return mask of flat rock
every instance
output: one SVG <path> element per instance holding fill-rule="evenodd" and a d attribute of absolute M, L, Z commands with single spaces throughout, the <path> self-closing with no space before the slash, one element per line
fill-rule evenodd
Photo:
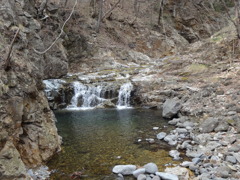
<path fill-rule="evenodd" d="M 165 138 L 167 134 L 168 133 L 163 132 L 159 132 L 161 133 L 157 134 L 157 139 L 161 140 Z"/>
<path fill-rule="evenodd" d="M 189 180 L 190 176 L 189 174 L 189 170 L 188 169 L 183 167 L 177 166 L 177 167 L 167 168 L 166 167 L 165 172 L 168 173 L 175 175 L 181 180 Z"/>
<path fill-rule="evenodd" d="M 173 174 L 161 172 L 156 172 L 156 175 L 160 177 L 161 179 L 166 180 L 179 180 L 178 176 Z"/>
<path fill-rule="evenodd" d="M 114 173 L 119 174 L 119 173 L 123 175 L 132 175 L 135 170 L 136 170 L 136 166 L 134 165 L 118 165 L 114 166 L 114 167 L 112 171 Z"/>
<path fill-rule="evenodd" d="M 158 168 L 156 164 L 154 163 L 149 163 L 145 165 L 144 166 L 144 167 L 147 173 L 153 174 L 158 171 Z"/>

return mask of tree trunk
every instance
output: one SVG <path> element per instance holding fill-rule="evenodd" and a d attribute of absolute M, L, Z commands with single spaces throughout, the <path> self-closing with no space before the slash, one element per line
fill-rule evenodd
<path fill-rule="evenodd" d="M 236 23 L 235 21 L 236 25 L 235 23 L 236 27 L 238 40 L 238 45 L 240 45 L 240 11 L 239 7 L 240 9 L 240 4 L 239 0 L 235 0 L 235 5 L 236 19 Z"/>
<path fill-rule="evenodd" d="M 96 32 L 99 33 L 101 20 L 102 19 L 103 9 L 103 0 L 99 0 L 99 8 L 98 19 L 96 28 Z"/>
<path fill-rule="evenodd" d="M 161 23 L 161 21 L 163 13 L 163 0 L 160 0 L 159 14 L 158 19 L 158 25 L 162 24 Z"/>
<path fill-rule="evenodd" d="M 10 64 L 11 54 L 13 46 L 18 34 L 19 34 L 20 28 L 18 28 L 14 36 L 14 37 L 11 42 L 7 56 L 5 62 L 4 67 L 5 71 L 7 71 L 11 68 Z"/>
<path fill-rule="evenodd" d="M 111 13 L 117 6 L 120 2 L 122 0 L 118 0 L 107 13 L 103 16 L 101 20 L 104 20 L 105 18 L 109 18 L 108 17 Z"/>
<path fill-rule="evenodd" d="M 138 17 L 138 0 L 134 0 L 134 12 L 136 17 Z"/>

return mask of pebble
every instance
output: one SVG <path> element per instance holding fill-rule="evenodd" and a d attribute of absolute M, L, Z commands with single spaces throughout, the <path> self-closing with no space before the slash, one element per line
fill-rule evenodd
<path fill-rule="evenodd" d="M 146 142 L 147 141 L 150 143 L 154 143 L 156 141 L 152 138 L 146 138 Z"/>
<path fill-rule="evenodd" d="M 180 158 L 180 153 L 176 150 L 171 150 L 169 153 L 170 156 L 173 157 L 174 160 L 179 160 Z"/>
<path fill-rule="evenodd" d="M 168 133 L 163 132 L 159 132 L 161 133 L 157 134 L 157 139 L 161 140 L 165 138 L 167 134 Z"/>
<path fill-rule="evenodd" d="M 153 127 L 153 130 L 158 130 L 160 128 L 158 127 Z"/>

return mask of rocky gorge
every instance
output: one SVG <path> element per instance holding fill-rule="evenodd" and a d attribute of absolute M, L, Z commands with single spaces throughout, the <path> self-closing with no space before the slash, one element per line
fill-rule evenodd
<path fill-rule="evenodd" d="M 69 13 L 69 9 L 74 5 L 74 1 L 66 1 L 65 8 L 62 3 L 51 0 L 47 3 L 43 14 L 39 14 L 39 8 L 43 1 L 14 1 L 2 0 L 1 4 L 0 19 L 0 49 L 1 53 L 0 92 L 1 115 L 0 150 L 0 179 L 31 179 L 30 174 L 27 170 L 41 165 L 48 161 L 52 156 L 60 150 L 61 139 L 58 135 L 52 110 L 61 109 L 73 105 L 72 100 L 75 93 L 74 82 L 82 83 L 84 92 L 90 90 L 95 92 L 94 101 L 106 100 L 97 108 L 112 108 L 117 106 L 122 84 L 131 83 L 130 106 L 157 109 L 163 112 L 163 117 L 169 119 L 169 124 L 177 127 L 168 134 L 159 130 L 154 141 L 167 141 L 173 148 L 169 155 L 179 161 L 179 151 L 183 150 L 190 159 L 173 168 L 169 167 L 165 171 L 171 175 L 167 177 L 157 171 L 146 171 L 147 165 L 137 170 L 134 164 L 130 166 L 131 172 L 137 179 L 217 179 L 239 179 L 240 157 L 239 148 L 240 116 L 240 82 L 238 77 L 240 73 L 239 48 L 236 44 L 236 33 L 234 27 L 223 12 L 223 8 L 219 1 L 213 1 L 214 9 L 208 2 L 168 1 L 164 4 L 163 24 L 156 25 L 158 10 L 154 9 L 158 1 L 140 3 L 138 13 L 134 12 L 133 1 L 123 1 L 101 24 L 100 33 L 96 33 L 95 28 L 97 9 L 98 5 L 93 6 L 90 1 L 80 1 L 75 12 L 69 21 L 60 40 L 48 51 L 42 54 L 37 52 L 48 48 L 54 38 L 59 34 L 61 26 Z M 7 54 L 7 47 L 18 27 L 20 32 L 14 46 L 11 58 L 11 67 L 8 71 L 4 69 L 5 54 Z M 115 166 L 112 171 L 118 175 L 117 179 L 123 179 L 124 174 Z M 105 8 L 113 6 L 115 1 L 106 1 Z M 74 106 L 79 107 L 85 102 L 78 99 Z M 140 172 L 137 177 L 135 170 Z"/>

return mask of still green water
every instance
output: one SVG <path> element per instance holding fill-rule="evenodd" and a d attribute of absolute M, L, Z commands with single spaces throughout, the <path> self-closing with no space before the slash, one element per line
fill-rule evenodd
<path fill-rule="evenodd" d="M 156 139 L 156 134 L 162 131 L 169 132 L 167 121 L 162 118 L 160 112 L 155 110 L 141 109 L 126 109 L 122 110 L 112 109 L 94 109 L 96 110 L 76 111 L 61 111 L 55 112 L 58 121 L 57 125 L 59 132 L 63 139 L 62 151 L 58 154 L 47 164 L 51 170 L 55 170 L 50 179 L 70 179 L 70 174 L 77 171 L 84 171 L 84 177 L 80 179 L 96 180 L 105 179 L 115 179 L 111 173 L 111 171 L 114 165 L 123 164 L 132 164 L 142 166 L 147 163 L 152 162 L 156 163 L 161 171 L 164 169 L 166 163 L 174 163 L 168 154 L 170 147 L 166 144 Z M 146 141 L 146 138 L 155 138 L 155 143 L 150 143 Z M 159 130 L 153 130 L 153 127 L 159 127 Z"/>

